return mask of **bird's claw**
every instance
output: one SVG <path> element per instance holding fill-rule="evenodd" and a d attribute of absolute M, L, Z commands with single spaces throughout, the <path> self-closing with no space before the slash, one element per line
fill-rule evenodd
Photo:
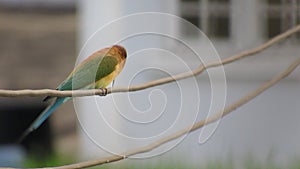
<path fill-rule="evenodd" d="M 100 92 L 99 96 L 105 96 L 109 93 L 108 92 L 107 88 L 99 88 L 100 91 L 101 89 L 101 94 Z"/>

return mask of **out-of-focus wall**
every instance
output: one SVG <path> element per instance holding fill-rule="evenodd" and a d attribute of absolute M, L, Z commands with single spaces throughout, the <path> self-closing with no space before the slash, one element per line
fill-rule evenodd
<path fill-rule="evenodd" d="M 0 1 L 1 6 L 0 13 L 0 89 L 41 89 L 46 88 L 55 89 L 59 84 L 69 73 L 74 68 L 76 57 L 76 50 L 75 45 L 77 28 L 76 21 L 76 13 L 74 3 L 69 3 L 64 1 L 66 6 L 55 3 L 51 5 L 44 3 L 45 7 L 41 6 L 37 9 L 37 4 L 34 0 L 27 3 L 18 1 Z M 62 152 L 66 152 L 66 150 L 74 150 L 76 123 L 76 118 L 71 101 L 56 111 L 50 118 L 50 126 L 55 139 L 54 142 L 55 151 Z M 13 110 L 22 110 L 22 108 L 44 107 L 47 104 L 42 102 L 43 97 L 33 98 L 28 96 L 23 98 L 0 98 L 0 109 L 8 111 Z M 23 112 L 14 113 L 15 118 L 21 118 L 21 115 L 18 117 L 18 113 L 25 113 Z M 7 132 L 17 132 L 7 127 Z M 65 139 L 69 140 L 70 136 L 73 139 L 66 144 Z M 12 144 L 15 142 L 12 141 L 5 144 Z M 61 6 L 56 9 L 55 5 Z M 31 112 L 35 114 L 40 112 Z M 26 130 L 24 128 L 19 130 Z"/>

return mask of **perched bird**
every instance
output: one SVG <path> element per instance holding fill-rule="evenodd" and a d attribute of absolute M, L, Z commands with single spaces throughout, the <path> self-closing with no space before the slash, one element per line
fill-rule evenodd
<path fill-rule="evenodd" d="M 101 88 L 102 89 L 108 86 L 118 75 L 122 70 L 125 64 L 126 59 L 127 55 L 126 51 L 123 47 L 118 45 L 114 45 L 113 47 L 107 48 L 102 49 L 94 53 L 75 67 L 73 71 L 69 75 L 56 89 L 62 91 L 66 90 L 87 89 Z M 62 104 L 66 102 L 72 98 L 70 97 L 53 97 L 47 96 L 44 101 L 52 99 L 54 100 L 37 118 L 21 136 L 17 142 L 20 142 L 31 132 L 38 128 L 58 107 Z"/>

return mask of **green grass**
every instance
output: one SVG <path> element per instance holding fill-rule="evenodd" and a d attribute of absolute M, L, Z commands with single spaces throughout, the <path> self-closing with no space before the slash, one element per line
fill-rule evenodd
<path fill-rule="evenodd" d="M 76 162 L 75 158 L 71 157 L 68 157 L 56 154 L 53 154 L 53 155 L 46 157 L 30 156 L 25 160 L 24 165 L 25 168 L 29 168 L 44 167 L 59 166 L 64 165 L 71 164 Z"/>
<path fill-rule="evenodd" d="M 127 160 L 110 164 L 100 165 L 102 166 L 90 167 L 93 169 L 230 169 L 234 168 L 234 164 L 230 159 L 226 162 L 221 162 L 217 160 L 214 160 L 200 166 L 194 166 L 192 165 L 168 163 L 167 160 L 159 164 L 155 164 L 151 163 L 151 159 L 149 159 L 149 163 L 147 163 L 147 159 L 144 159 L 142 162 L 138 160 Z M 75 158 L 58 155 L 57 154 L 50 157 L 41 159 L 37 157 L 30 157 L 25 161 L 24 167 L 29 168 L 58 166 L 75 163 L 76 162 Z M 266 164 L 263 164 L 257 161 L 252 158 L 249 158 L 243 162 L 243 168 L 248 169 L 283 169 L 287 168 L 292 169 L 300 169 L 300 162 L 299 158 L 294 160 L 287 166 L 279 166 L 271 162 L 266 162 Z"/>

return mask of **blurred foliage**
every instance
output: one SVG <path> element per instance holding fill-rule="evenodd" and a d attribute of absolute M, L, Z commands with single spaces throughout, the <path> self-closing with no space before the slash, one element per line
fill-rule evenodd
<path fill-rule="evenodd" d="M 127 161 L 123 161 L 121 165 L 119 162 L 92 167 L 90 168 L 95 169 L 150 169 L 205 169 L 231 169 L 236 167 L 231 160 L 223 162 L 216 160 L 211 161 L 204 165 L 200 166 L 181 164 L 169 163 L 166 161 L 161 163 L 155 164 L 151 164 L 151 160 L 149 160 L 149 163 L 145 163 L 145 161 L 140 165 L 138 160 L 134 162 L 129 160 Z M 75 157 L 67 157 L 56 154 L 46 159 L 44 158 L 42 159 L 38 157 L 30 157 L 25 161 L 24 167 L 28 168 L 37 167 L 45 167 L 58 166 L 70 164 L 75 163 L 77 161 Z M 281 166 L 272 162 L 268 162 L 264 164 L 252 158 L 249 158 L 244 161 L 240 167 L 247 169 L 283 169 L 287 168 L 292 169 L 300 169 L 300 159 L 296 158 L 287 166 Z"/>
<path fill-rule="evenodd" d="M 52 154 L 51 156 L 45 157 L 41 157 L 34 155 L 28 156 L 24 163 L 24 167 L 26 168 L 30 168 L 45 167 L 58 166 L 70 164 L 75 163 L 77 162 L 75 157 L 67 156 L 63 156 L 59 154 Z"/>

